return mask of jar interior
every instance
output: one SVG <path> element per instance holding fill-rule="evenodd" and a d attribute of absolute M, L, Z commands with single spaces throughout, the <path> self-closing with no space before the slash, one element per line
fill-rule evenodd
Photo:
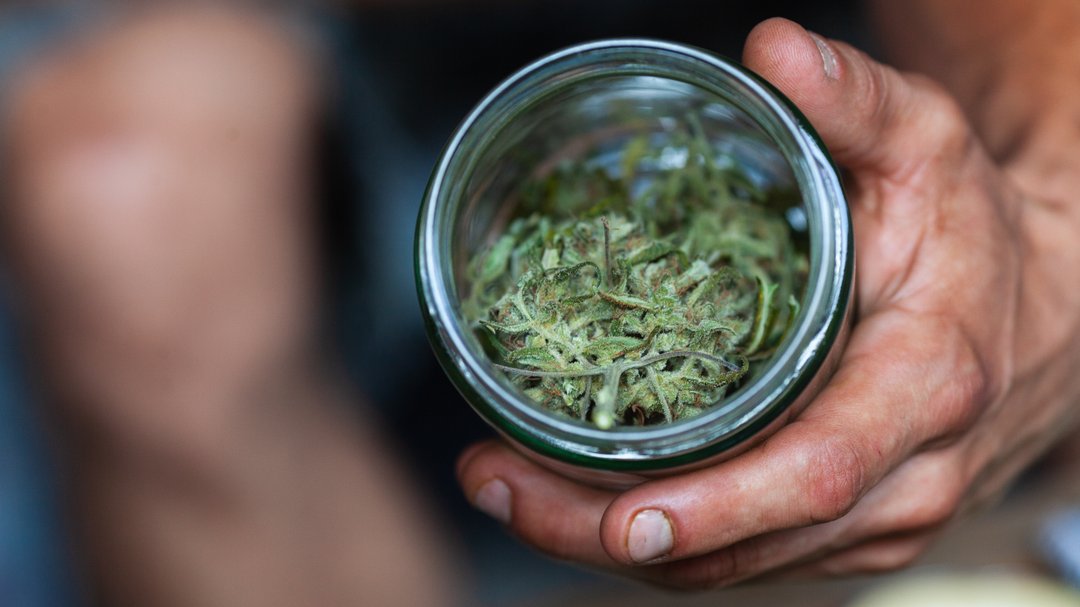
<path fill-rule="evenodd" d="M 454 276 L 450 285 L 455 314 L 462 327 L 470 325 L 459 304 L 469 294 L 468 261 L 497 240 L 512 220 L 539 211 L 522 192 L 522 184 L 540 181 L 569 162 L 602 172 L 613 179 L 626 179 L 627 157 L 635 140 L 645 140 L 656 153 L 637 163 L 631 189 L 645 188 L 660 175 L 694 160 L 683 139 L 689 131 L 702 135 L 718 159 L 735 165 L 753 188 L 765 194 L 757 201 L 787 223 L 795 249 L 807 259 L 812 246 L 808 214 L 793 170 L 780 147 L 754 117 L 721 95 L 673 78 L 631 74 L 588 77 L 569 82 L 526 104 L 489 131 L 479 135 L 458 190 L 447 210 L 453 220 L 444 224 L 450 254 L 443 267 Z M 577 217 L 588 212 L 588 197 L 542 211 L 556 220 Z M 738 388 L 723 397 L 729 399 L 748 386 L 769 361 L 754 366 Z M 466 336 L 469 347 L 484 360 L 484 346 L 471 330 Z M 805 297 L 805 285 L 799 285 L 792 295 L 801 302 Z"/>

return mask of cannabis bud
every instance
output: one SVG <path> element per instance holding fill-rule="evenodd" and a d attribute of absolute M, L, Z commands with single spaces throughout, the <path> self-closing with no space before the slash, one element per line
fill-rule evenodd
<path fill-rule="evenodd" d="M 495 365 L 533 401 L 552 413 L 591 421 L 599 428 L 672 422 L 699 414 L 739 386 L 779 346 L 797 314 L 809 264 L 781 210 L 798 203 L 796 191 L 762 190 L 733 158 L 708 141 L 696 116 L 690 115 L 683 131 L 639 135 L 628 140 L 615 163 L 599 161 L 600 153 L 564 161 L 544 177 L 527 182 L 517 191 L 519 215 L 469 260 L 467 271 L 468 295 L 462 309 Z"/>

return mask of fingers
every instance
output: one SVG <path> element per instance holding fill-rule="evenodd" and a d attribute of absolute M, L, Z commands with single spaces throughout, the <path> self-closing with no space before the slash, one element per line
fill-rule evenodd
<path fill-rule="evenodd" d="M 908 298 L 866 306 L 835 378 L 802 415 L 762 445 L 734 459 L 706 469 L 643 484 L 617 496 L 585 488 L 545 472 L 506 449 L 473 455 L 462 469 L 470 500 L 509 520 L 514 532 L 550 553 L 595 564 L 653 565 L 636 571 L 639 576 L 677 584 L 708 585 L 719 580 L 742 579 L 904 530 L 920 533 L 953 513 L 967 480 L 950 468 L 939 471 L 950 491 L 905 505 L 901 498 L 917 481 L 893 472 L 916 453 L 949 444 L 977 419 L 992 392 L 987 369 L 962 324 L 933 305 L 916 306 L 916 297 L 933 290 L 911 279 L 914 253 L 877 273 L 905 287 Z M 883 67 L 850 47 L 811 36 L 796 24 L 774 19 L 756 28 L 747 42 L 744 61 L 787 94 L 808 116 L 840 163 L 853 170 L 857 180 L 886 194 L 859 196 L 857 207 L 872 215 L 875 200 L 891 195 L 889 226 L 901 225 L 890 242 L 915 242 L 948 222 L 926 227 L 924 209 L 955 199 L 957 182 L 973 173 L 954 169 L 971 158 L 972 139 L 958 107 L 934 86 Z M 501 499 L 511 503 L 508 511 L 491 506 Z M 596 551 L 595 521 L 604 555 Z M 931 476 L 930 466 L 909 468 Z M 561 518 L 551 512 L 563 504 Z M 501 485 L 484 485 L 497 477 Z"/>
<path fill-rule="evenodd" d="M 839 163 L 854 170 L 868 170 L 879 174 L 898 175 L 912 172 L 921 163 L 946 151 L 946 155 L 961 155 L 970 138 L 962 112 L 952 100 L 925 80 L 901 75 L 892 69 L 877 63 L 853 47 L 812 34 L 793 22 L 777 18 L 760 23 L 750 34 L 745 44 L 743 58 L 745 64 L 775 85 L 799 107 L 818 131 Z"/>
<path fill-rule="evenodd" d="M 606 553 L 600 543 L 598 531 L 603 513 L 613 496 L 610 492 L 586 487 L 549 471 L 530 461 L 500 441 L 489 441 L 472 447 L 461 456 L 458 465 L 458 477 L 467 498 L 475 506 L 510 528 L 519 538 L 553 557 L 609 569 L 616 564 Z"/>
<path fill-rule="evenodd" d="M 917 533 L 914 534 L 878 539 L 790 569 L 781 576 L 787 579 L 814 579 L 826 576 L 843 576 L 882 573 L 893 571 L 911 566 L 922 556 L 931 545 L 936 537 L 934 533 Z"/>
<path fill-rule="evenodd" d="M 953 519 L 962 508 L 967 490 L 970 485 L 964 446 L 955 445 L 950 448 L 920 453 L 907 460 L 866 495 L 846 519 L 835 547 L 849 547 L 873 538 L 902 534 L 935 533 Z"/>
<path fill-rule="evenodd" d="M 1014 285 L 1019 265 L 1017 255 L 1001 244 L 1015 239 L 1021 206 L 1018 197 L 974 137 L 960 106 L 939 86 L 920 76 L 901 74 L 841 42 L 824 40 L 789 21 L 774 18 L 754 28 L 745 45 L 744 62 L 787 94 L 814 125 L 838 163 L 852 171 L 848 189 L 856 240 L 856 255 L 859 260 L 858 303 L 862 314 L 906 298 L 905 306 L 948 313 L 974 308 L 986 309 L 985 292 L 1008 292 Z M 996 300 L 998 307 L 1013 305 L 1007 297 Z"/>
<path fill-rule="evenodd" d="M 467 496 L 478 507 L 506 523 L 525 541 L 554 556 L 604 567 L 683 559 L 720 551 L 677 569 L 680 579 L 701 581 L 750 577 L 797 560 L 815 552 L 901 528 L 934 525 L 952 514 L 962 480 L 942 465 L 905 465 L 906 473 L 881 485 L 881 490 L 865 496 L 864 514 L 830 526 L 818 524 L 839 519 L 886 474 L 907 456 L 950 429 L 965 425 L 964 416 L 949 412 L 968 396 L 957 392 L 957 376 L 924 363 L 926 334 L 901 320 L 879 317 L 868 319 L 853 338 L 845 365 L 833 384 L 803 416 L 758 449 L 713 468 L 673 478 L 649 482 L 616 498 L 608 492 L 587 488 L 546 471 L 500 443 L 485 443 L 462 456 L 459 475 Z M 925 482 L 937 490 L 925 499 L 913 499 L 913 489 Z M 940 404 L 929 417 L 913 403 L 924 400 Z M 661 569 L 644 576 L 677 574 Z M 787 533 L 782 532 L 810 525 L 810 529 Z M 883 396 L 868 398 L 879 387 Z M 900 500 L 876 497 L 900 495 Z"/>
<path fill-rule="evenodd" d="M 978 390 L 978 373 L 966 378 L 962 366 L 936 364 L 941 361 L 927 355 L 926 344 L 948 343 L 941 328 L 900 314 L 884 314 L 864 320 L 853 338 L 840 369 L 830 385 L 800 417 L 761 446 L 733 460 L 697 472 L 647 483 L 618 496 L 604 514 L 600 537 L 611 558 L 628 565 L 661 559 L 683 559 L 716 551 L 760 535 L 838 520 L 888 473 L 916 451 L 952 432 L 959 432 L 970 423 L 970 404 Z M 670 544 L 640 541 L 641 533 L 649 532 L 674 539 Z M 670 529 L 654 526 L 655 512 L 661 512 Z M 668 547 L 664 552 L 641 550 L 639 545 Z M 946 346 L 940 356 L 953 357 Z"/>
<path fill-rule="evenodd" d="M 917 556 L 959 508 L 966 484 L 959 475 L 958 449 L 919 454 L 907 461 L 861 499 L 852 511 L 836 521 L 757 536 L 705 555 L 635 570 L 639 576 L 664 585 L 681 588 L 710 588 L 735 584 L 748 580 L 774 576 L 783 577 L 817 575 L 834 575 L 886 571 L 904 566 Z"/>

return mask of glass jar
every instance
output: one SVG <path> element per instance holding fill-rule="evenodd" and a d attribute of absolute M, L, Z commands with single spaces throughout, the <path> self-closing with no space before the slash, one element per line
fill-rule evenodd
<path fill-rule="evenodd" d="M 669 474 L 728 458 L 754 445 L 803 408 L 831 374 L 847 333 L 854 265 L 850 219 L 838 173 L 824 146 L 804 116 L 783 95 L 747 69 L 708 52 L 678 44 L 650 40 L 624 39 L 587 43 L 549 55 L 518 71 L 484 98 L 457 129 L 436 166 L 420 212 L 416 238 L 416 267 L 418 292 L 431 343 L 441 365 L 468 402 L 492 426 L 531 457 L 567 475 L 601 486 L 627 486 L 650 476 Z M 763 187 L 796 189 L 802 200 L 783 210 L 794 236 L 805 245 L 810 270 L 800 310 L 780 347 L 743 385 L 698 416 L 666 425 L 604 429 L 550 413 L 534 404 L 494 367 L 460 310 L 468 257 L 490 243 L 515 214 L 515 190 L 526 180 L 548 172 L 563 159 L 587 159 L 596 165 L 617 164 L 629 138 L 644 131 L 662 138 L 694 114 L 710 144 L 735 160 L 748 178 Z"/>

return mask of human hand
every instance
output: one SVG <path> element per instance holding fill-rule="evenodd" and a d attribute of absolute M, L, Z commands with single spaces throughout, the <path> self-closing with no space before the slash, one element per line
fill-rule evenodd
<path fill-rule="evenodd" d="M 18 308 L 63 469 L 79 573 L 95 603 L 122 605 L 358 605 L 431 606 L 456 604 L 457 585 L 440 534 L 370 411 L 358 403 L 318 336 L 319 291 L 313 138 L 325 65 L 314 53 L 318 40 L 296 37 L 288 17 L 268 7 L 233 6 L 229 3 L 153 3 L 111 13 L 80 36 L 60 41 L 47 54 L 34 57 L 6 87 L 0 115 L 0 143 L 8 161 L 1 165 L 0 247 Z"/>
<path fill-rule="evenodd" d="M 897 73 L 843 43 L 820 40 L 789 21 L 771 20 L 756 27 L 747 41 L 743 61 L 790 97 L 816 127 L 838 163 L 850 171 L 849 189 L 858 263 L 856 323 L 836 375 L 804 412 L 764 443 L 731 460 L 701 470 L 648 482 L 621 493 L 584 486 L 543 469 L 498 440 L 475 446 L 460 457 L 457 473 L 467 497 L 479 508 L 500 519 L 521 539 L 552 556 L 671 586 L 697 588 L 729 584 L 783 570 L 814 575 L 870 572 L 903 567 L 922 553 L 942 526 L 958 513 L 997 496 L 1018 473 L 1071 426 L 1078 412 L 1080 348 L 1080 224 L 1076 209 L 1041 194 L 1035 181 L 995 166 L 956 102 L 928 79 Z"/>

